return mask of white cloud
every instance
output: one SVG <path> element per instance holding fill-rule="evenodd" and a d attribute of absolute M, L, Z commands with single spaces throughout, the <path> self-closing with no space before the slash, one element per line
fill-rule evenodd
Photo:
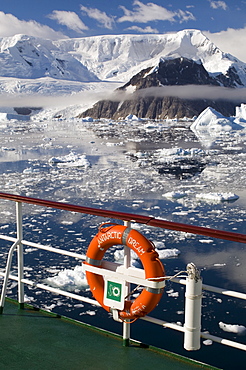
<path fill-rule="evenodd" d="M 81 5 L 80 7 L 82 11 L 86 13 L 90 18 L 94 19 L 100 24 L 104 27 L 108 29 L 112 29 L 113 28 L 114 20 L 113 18 L 109 16 L 104 12 L 100 11 L 99 9 L 93 8 L 89 8 Z"/>
<path fill-rule="evenodd" d="M 53 20 L 56 20 L 59 24 L 64 25 L 68 28 L 75 31 L 79 33 L 83 32 L 84 30 L 88 30 L 88 27 L 86 26 L 75 12 L 67 11 L 61 11 L 55 10 L 51 13 L 47 17 Z"/>
<path fill-rule="evenodd" d="M 51 28 L 45 25 L 43 25 L 33 20 L 26 21 L 18 19 L 18 18 L 11 14 L 6 14 L 0 10 L 0 37 L 6 37 L 13 36 L 16 34 L 25 34 L 31 36 L 39 37 L 49 39 L 55 40 L 68 37 L 61 32 L 57 32 Z"/>
<path fill-rule="evenodd" d="M 126 21 L 131 22 L 146 23 L 150 21 L 157 20 L 165 20 L 174 21 L 175 13 L 170 11 L 163 7 L 152 3 L 143 4 L 143 3 L 137 0 L 133 1 L 134 9 L 132 12 L 123 6 L 119 6 L 124 11 L 125 15 L 117 20 L 119 21 L 117 22 L 124 22 Z"/>
<path fill-rule="evenodd" d="M 128 27 L 127 30 L 130 30 L 135 31 L 139 33 L 154 33 L 158 34 L 160 32 L 156 29 L 151 28 L 153 27 L 148 26 L 144 28 L 143 28 L 136 26 L 131 26 L 133 27 Z"/>
<path fill-rule="evenodd" d="M 123 6 L 119 6 L 123 11 L 125 15 L 119 18 L 117 22 L 127 22 L 125 21 L 131 22 L 146 23 L 150 21 L 167 21 L 174 22 L 175 18 L 179 18 L 181 22 L 189 20 L 195 20 L 195 19 L 192 13 L 188 11 L 184 11 L 180 10 L 174 12 L 156 4 L 150 2 L 146 4 L 144 4 L 138 0 L 134 0 L 133 5 L 134 7 L 132 11 L 127 9 Z"/>
<path fill-rule="evenodd" d="M 174 86 L 152 87 L 138 90 L 135 94 L 139 97 L 145 97 L 149 96 L 160 97 L 170 96 L 177 97 L 183 99 L 195 99 L 224 100 L 233 101 L 239 103 L 245 101 L 246 95 L 246 88 L 235 89 L 217 86 L 201 85 L 187 85 L 183 86 Z"/>
<path fill-rule="evenodd" d="M 220 8 L 224 10 L 228 9 L 227 8 L 227 4 L 223 1 L 217 1 L 209 0 L 211 8 L 215 9 L 219 9 Z"/>
<path fill-rule="evenodd" d="M 185 22 L 192 20 L 196 20 L 196 19 L 192 13 L 188 11 L 186 11 L 178 10 L 177 13 L 177 17 L 180 18 L 180 23 Z"/>
<path fill-rule="evenodd" d="M 1 97 L 1 105 L 5 107 L 21 107 L 25 106 L 32 107 L 62 107 L 72 105 L 81 104 L 81 101 L 86 104 L 93 104 L 98 101 L 107 99 L 118 102 L 122 102 L 124 100 L 133 99 L 133 94 L 122 91 L 113 92 L 106 90 L 98 92 L 85 90 L 76 94 L 57 96 L 52 95 L 28 94 L 6 94 Z M 246 88 L 234 89 L 216 86 L 200 85 L 186 85 L 184 86 L 170 86 L 154 87 L 143 89 L 141 89 L 134 93 L 134 97 L 142 98 L 147 97 L 157 97 L 161 98 L 168 97 L 177 97 L 181 99 L 199 99 L 218 100 L 222 99 L 224 100 L 233 101 L 238 104 L 246 100 Z"/>
<path fill-rule="evenodd" d="M 236 57 L 240 60 L 246 63 L 246 26 L 245 28 L 239 29 L 235 29 L 229 28 L 225 31 L 223 31 L 216 33 L 212 33 L 208 31 L 203 31 L 204 34 L 218 47 L 224 52 L 225 52 L 229 53 Z"/>

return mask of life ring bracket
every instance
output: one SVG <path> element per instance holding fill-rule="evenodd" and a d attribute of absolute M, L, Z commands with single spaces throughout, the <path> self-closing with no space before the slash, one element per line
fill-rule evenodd
<path fill-rule="evenodd" d="M 145 279 L 143 275 L 144 275 L 144 269 L 138 269 L 130 267 L 126 268 L 122 265 L 114 262 L 106 261 L 101 261 L 101 267 L 93 265 L 89 265 L 85 263 L 82 264 L 82 270 L 84 273 L 88 271 L 98 275 L 105 276 L 111 276 L 112 278 L 124 280 L 127 282 L 142 286 L 154 290 L 159 290 L 165 288 L 165 277 L 160 280 L 155 280 L 155 278 L 151 279 L 152 278 Z"/>

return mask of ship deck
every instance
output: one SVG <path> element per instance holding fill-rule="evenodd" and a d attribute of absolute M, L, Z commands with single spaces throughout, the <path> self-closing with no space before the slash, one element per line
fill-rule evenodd
<path fill-rule="evenodd" d="M 125 348 L 122 344 L 122 337 L 67 318 L 43 311 L 27 305 L 22 309 L 14 302 L 7 300 L 3 312 L 0 316 L 1 344 L 0 368 L 13 370 L 23 368 L 27 368 L 35 370 L 40 369 L 55 369 L 64 370 L 71 369 L 100 370 L 115 369 L 119 370 L 132 369 L 136 368 L 141 370 L 153 368 L 173 370 L 176 369 L 215 369 L 215 368 L 153 347 L 146 348 L 138 342 L 131 341 L 130 346 Z"/>

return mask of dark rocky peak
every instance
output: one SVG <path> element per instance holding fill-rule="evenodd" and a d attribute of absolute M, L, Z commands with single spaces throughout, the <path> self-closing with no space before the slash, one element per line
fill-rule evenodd
<path fill-rule="evenodd" d="M 221 82 L 221 84 L 225 87 L 237 87 L 238 85 L 243 87 L 244 86 L 239 76 L 238 75 L 236 70 L 235 67 L 230 67 L 226 73 L 227 74 L 220 74 L 216 76 L 216 79 Z"/>
<path fill-rule="evenodd" d="M 181 58 L 161 60 L 158 67 L 154 68 L 154 67 L 143 70 L 139 73 L 131 78 L 129 82 L 120 88 L 120 90 L 124 90 L 131 85 L 136 87 L 136 90 L 151 87 L 159 86 L 188 85 L 192 84 L 197 85 L 220 85 L 220 82 L 215 78 L 210 76 L 202 64 L 193 60 L 181 57 Z"/>
<path fill-rule="evenodd" d="M 120 119 L 125 117 L 130 114 L 134 114 L 140 118 L 160 119 L 171 118 L 181 118 L 186 117 L 191 118 L 198 115 L 209 106 L 226 116 L 234 115 L 235 102 L 219 100 L 191 99 L 184 99 L 173 96 L 168 96 L 165 94 L 162 96 L 154 94 L 155 89 L 152 90 L 148 88 L 171 86 L 185 86 L 189 85 L 220 86 L 234 88 L 241 82 L 236 72 L 231 68 L 226 76 L 221 74 L 217 76 L 211 76 L 204 67 L 202 63 L 182 57 L 171 59 L 161 59 L 157 67 L 150 67 L 143 70 L 131 78 L 129 82 L 116 90 L 128 92 L 135 91 L 127 96 L 123 102 L 104 100 L 97 103 L 90 109 L 81 114 L 80 117 L 90 116 L 94 118 L 105 118 Z M 147 95 L 140 93 L 143 89 L 149 89 Z M 152 96 L 150 91 L 153 91 Z"/>
<path fill-rule="evenodd" d="M 185 85 L 189 84 L 204 85 L 211 85 L 209 84 L 219 85 L 208 73 L 201 62 L 196 62 L 193 60 L 181 57 L 182 58 L 171 59 L 165 60 L 161 60 L 159 64 L 159 68 L 157 69 L 156 74 L 162 85 Z"/>

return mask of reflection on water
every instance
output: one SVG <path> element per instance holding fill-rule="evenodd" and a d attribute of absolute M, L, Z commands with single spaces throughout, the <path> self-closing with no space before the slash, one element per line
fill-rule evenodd
<path fill-rule="evenodd" d="M 201 171 L 194 172 L 193 176 L 176 178 L 169 170 L 162 174 L 158 170 L 157 161 L 165 161 L 165 167 L 173 163 L 172 158 L 157 157 L 159 148 L 198 148 L 202 146 L 187 127 L 170 128 L 159 123 L 155 129 L 135 124 L 126 125 L 102 123 L 62 122 L 47 122 L 30 124 L 27 130 L 14 127 L 10 124 L 5 127 L 0 127 L 1 140 L 0 153 L 0 191 L 100 208 L 149 215 L 177 222 L 186 223 L 242 233 L 246 233 L 245 219 L 246 211 L 245 174 L 245 138 L 237 134 L 216 139 L 211 150 L 205 153 L 206 167 Z M 175 259 L 163 260 L 167 274 L 171 275 L 185 268 L 187 263 L 194 262 L 201 269 L 204 283 L 245 292 L 246 282 L 244 245 L 167 230 L 161 230 L 142 225 L 139 230 L 150 239 L 164 243 L 166 248 L 178 248 L 181 254 Z M 105 220 L 99 218 L 74 214 L 25 205 L 23 210 L 24 224 L 24 238 L 45 243 L 84 253 L 99 224 Z M 221 321 L 245 325 L 244 305 L 240 303 L 238 309 L 229 299 L 206 293 L 207 301 L 204 305 L 203 321 L 205 329 L 221 336 L 217 323 Z M 32 266 L 26 272 L 28 277 L 44 279 L 47 273 L 54 277 L 60 269 L 76 267 L 77 261 L 51 256 L 46 252 L 28 250 L 25 257 L 27 265 Z M 156 310 L 156 316 L 161 316 L 164 320 L 177 322 L 182 321 L 183 300 L 165 292 L 163 299 Z M 87 168 L 79 167 L 49 165 L 49 158 L 65 156 L 72 152 L 80 155 L 85 154 L 91 166 Z M 233 203 L 213 203 L 195 198 L 197 193 L 232 192 L 238 194 L 240 199 Z M 14 206 L 4 201 L 0 201 L 1 233 L 12 232 L 14 227 Z M 81 311 L 73 307 L 68 299 L 57 297 L 55 311 L 68 312 L 77 319 L 81 318 Z M 186 353 L 157 338 L 156 333 L 152 335 L 147 323 L 140 323 L 147 329 L 146 340 L 168 349 Z M 27 296 L 33 296 L 35 301 L 47 306 L 47 295 L 28 288 Z M 168 199 L 162 195 L 172 191 L 183 191 L 187 195 L 181 199 Z M 184 296 L 183 288 L 169 282 L 166 291 L 174 290 L 180 298 Z M 206 357 L 211 349 L 203 348 L 202 352 L 193 356 L 207 362 Z M 141 340 L 143 332 L 138 323 L 134 327 L 135 336 Z M 119 325 L 105 319 L 105 325 L 120 332 Z M 92 323 L 95 317 L 91 318 L 84 312 L 82 319 Z M 99 319 L 109 316 L 100 309 L 97 312 Z M 130 160 L 130 155 L 138 157 L 135 161 Z M 163 328 L 158 338 L 164 338 Z M 1 253 L 5 258 L 5 251 L 3 246 Z M 182 340 L 180 336 L 176 341 L 180 344 Z M 113 259 L 113 253 L 108 258 Z"/>

